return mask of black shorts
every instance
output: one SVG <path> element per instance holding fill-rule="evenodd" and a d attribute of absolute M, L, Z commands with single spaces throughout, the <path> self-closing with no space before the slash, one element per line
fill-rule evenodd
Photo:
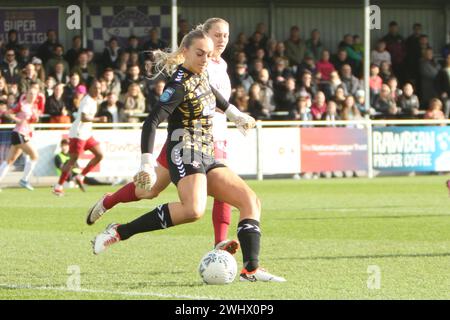
<path fill-rule="evenodd" d="M 13 131 L 11 135 L 11 144 L 14 145 L 19 145 L 25 143 L 26 143 L 30 140 L 29 137 L 27 137 L 15 131 Z"/>
<path fill-rule="evenodd" d="M 206 175 L 210 170 L 221 167 L 227 167 L 215 159 L 214 156 L 207 155 L 199 151 L 196 151 L 190 148 L 183 147 L 181 143 L 169 141 L 167 144 L 167 157 L 170 176 L 172 181 L 176 186 L 182 178 L 190 175 L 200 173 Z"/>

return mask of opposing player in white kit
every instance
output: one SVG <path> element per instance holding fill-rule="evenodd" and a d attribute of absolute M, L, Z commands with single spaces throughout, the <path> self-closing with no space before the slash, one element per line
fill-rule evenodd
<path fill-rule="evenodd" d="M 29 156 L 25 164 L 24 173 L 23 178 L 19 181 L 19 185 L 31 191 L 34 189 L 30 184 L 29 179 L 36 165 L 38 158 L 38 154 L 37 152 L 30 142 L 32 135 L 32 129 L 29 123 L 37 122 L 41 113 L 43 113 L 45 104 L 45 96 L 39 92 L 39 83 L 31 83 L 29 90 L 21 96 L 16 107 L 8 112 L 8 117 L 15 121 L 16 125 L 11 136 L 11 146 L 7 158 L 0 166 L 0 182 L 4 177 L 13 163 L 14 163 L 23 152 Z"/>
<path fill-rule="evenodd" d="M 84 177 L 102 160 L 103 155 L 98 142 L 92 137 L 92 122 L 105 122 L 105 117 L 95 117 L 97 110 L 97 100 L 101 91 L 101 85 L 99 81 L 94 80 L 89 89 L 89 94 L 84 97 L 81 101 L 76 118 L 71 127 L 69 133 L 69 152 L 70 158 L 63 167 L 58 183 L 53 187 L 53 193 L 58 196 L 64 196 L 63 185 L 64 183 L 69 177 L 73 167 L 81 154 L 83 154 L 86 149 L 92 152 L 94 156 L 80 174 L 75 177 L 77 183 L 83 192 L 84 190 Z"/>
<path fill-rule="evenodd" d="M 166 157 L 166 145 L 164 145 L 157 160 L 158 165 L 155 168 L 157 178 L 154 186 L 149 191 L 136 187 L 135 183 L 129 183 L 114 193 L 105 195 L 88 211 L 87 224 L 92 225 L 108 210 L 112 208 L 117 204 L 138 201 L 142 199 L 153 199 L 168 186 L 171 181 L 168 169 L 168 160 Z M 231 94 L 231 85 L 227 71 L 227 64 L 221 57 L 228 43 L 229 37 L 229 23 L 220 18 L 210 18 L 202 25 L 198 27 L 205 31 L 212 38 L 214 45 L 214 54 L 209 63 L 207 68 L 210 85 L 219 91 L 222 96 L 228 101 Z M 225 250 L 233 254 L 239 249 L 239 243 L 235 240 L 227 240 L 227 237 L 231 214 L 231 206 L 225 203 L 215 200 L 213 210 L 213 220 L 215 239 L 215 247 Z M 220 111 L 216 111 L 213 122 L 214 151 L 216 160 L 222 161 L 226 160 L 226 138 L 227 120 L 225 114 Z"/>

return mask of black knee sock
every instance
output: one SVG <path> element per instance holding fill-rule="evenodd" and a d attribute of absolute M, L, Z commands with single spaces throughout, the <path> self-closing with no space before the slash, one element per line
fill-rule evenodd
<path fill-rule="evenodd" d="M 261 234 L 258 221 L 251 219 L 245 219 L 240 221 L 238 225 L 238 238 L 240 242 L 242 250 L 244 264 L 244 268 L 248 271 L 252 271 L 259 267 L 259 260 L 260 242 Z"/>
<path fill-rule="evenodd" d="M 136 234 L 146 232 L 168 228 L 174 225 L 173 224 L 170 215 L 168 204 L 164 204 L 159 206 L 150 212 L 143 215 L 133 221 L 126 224 L 121 225 L 117 228 L 117 232 L 119 233 L 121 240 L 125 240 Z"/>

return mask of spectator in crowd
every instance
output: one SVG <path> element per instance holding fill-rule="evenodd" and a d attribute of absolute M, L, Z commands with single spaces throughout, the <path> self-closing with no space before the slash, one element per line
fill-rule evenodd
<path fill-rule="evenodd" d="M 268 70 L 264 68 L 259 72 L 258 77 L 258 82 L 260 85 L 260 92 L 261 102 L 263 103 L 264 109 L 269 110 L 267 111 L 271 112 L 275 111 L 276 106 L 275 105 L 275 101 L 272 81 L 269 76 L 269 72 Z"/>
<path fill-rule="evenodd" d="M 402 94 L 402 90 L 399 88 L 398 87 L 398 79 L 394 76 L 393 76 L 388 79 L 387 84 L 389 87 L 391 92 L 391 96 L 397 104 L 399 98 Z"/>
<path fill-rule="evenodd" d="M 21 70 L 29 63 L 32 61 L 32 57 L 31 57 L 29 48 L 25 45 L 21 45 L 19 49 L 19 52 L 17 57 L 17 61 Z"/>
<path fill-rule="evenodd" d="M 246 55 L 245 52 L 237 52 L 234 58 L 234 65 L 241 64 L 247 64 L 248 60 Z"/>
<path fill-rule="evenodd" d="M 140 121 L 136 114 L 140 114 L 144 113 L 146 107 L 145 104 L 145 98 L 142 93 L 139 84 L 131 84 L 128 88 L 127 93 L 123 95 L 121 101 L 124 105 L 122 111 L 121 109 L 120 118 L 121 122 L 131 122 L 135 123 Z"/>
<path fill-rule="evenodd" d="M 326 109 L 325 113 L 323 113 L 321 120 L 328 121 L 333 122 L 331 121 L 336 121 L 341 120 L 341 118 L 338 112 L 337 105 L 335 101 L 331 100 L 329 100 L 326 105 Z"/>
<path fill-rule="evenodd" d="M 130 57 L 131 53 L 127 51 L 122 51 L 120 54 L 119 59 L 117 63 L 118 67 L 122 64 L 124 64 L 128 67 L 130 63 Z"/>
<path fill-rule="evenodd" d="M 117 67 L 118 63 L 118 59 L 122 51 L 122 50 L 119 46 L 119 44 L 117 38 L 113 37 L 112 36 L 108 42 L 108 44 L 104 50 L 102 56 L 102 62 L 105 69 L 110 68 L 114 69 Z"/>
<path fill-rule="evenodd" d="M 0 96 L 4 96 L 4 95 L 8 96 L 9 92 L 9 89 L 5 78 L 0 75 Z"/>
<path fill-rule="evenodd" d="M 306 55 L 312 56 L 311 57 L 315 60 L 313 61 L 317 61 L 322 58 L 322 53 L 324 49 L 323 45 L 320 39 L 320 31 L 317 29 L 313 29 L 315 30 L 312 30 L 310 39 L 306 40 L 305 44 L 306 46 Z"/>
<path fill-rule="evenodd" d="M 12 84 L 8 84 L 8 87 L 9 95 L 13 95 L 17 100 L 20 96 L 19 87 L 17 83 L 10 83 Z"/>
<path fill-rule="evenodd" d="M 444 107 L 446 118 L 450 117 L 449 116 L 450 110 L 450 51 L 445 58 L 445 63 L 443 68 L 439 72 L 436 78 L 435 84 L 437 93 L 439 98 L 444 102 L 445 107 Z"/>
<path fill-rule="evenodd" d="M 391 56 L 392 66 L 394 74 L 398 76 L 403 82 L 403 71 L 402 67 L 406 52 L 405 51 L 404 39 L 399 33 L 399 27 L 397 22 L 391 21 L 389 24 L 389 29 L 388 34 L 385 35 L 382 40 L 386 42 L 386 48 L 389 52 Z"/>
<path fill-rule="evenodd" d="M 357 91 L 355 97 L 355 102 L 357 107 L 361 114 L 361 115 L 365 116 L 370 113 L 370 110 L 367 110 L 365 104 L 365 91 L 361 89 Z"/>
<path fill-rule="evenodd" d="M 249 93 L 248 111 L 252 117 L 256 119 L 257 120 L 266 120 L 270 119 L 270 110 L 266 109 L 261 99 L 261 89 L 260 84 L 257 82 L 252 84 L 250 88 Z"/>
<path fill-rule="evenodd" d="M 283 82 L 283 86 L 277 91 L 275 95 L 276 103 L 276 111 L 286 111 L 290 112 L 296 108 L 296 101 L 300 93 L 296 89 L 296 82 L 294 77 L 289 77 Z"/>
<path fill-rule="evenodd" d="M 350 95 L 345 98 L 345 99 L 341 112 L 341 119 L 344 120 L 360 120 L 363 118 L 356 104 L 354 96 Z"/>
<path fill-rule="evenodd" d="M 37 78 L 44 83 L 47 77 L 45 70 L 45 69 L 43 66 L 42 60 L 37 57 L 33 57 L 31 61 L 31 62 L 35 67 L 35 71 L 37 75 Z"/>
<path fill-rule="evenodd" d="M 55 67 L 56 63 L 62 63 L 64 66 L 64 71 L 69 72 L 70 68 L 69 69 L 69 65 L 66 60 L 65 62 L 63 55 L 64 55 L 64 49 L 62 45 L 58 44 L 54 46 L 54 50 L 53 57 L 48 60 L 45 66 L 45 70 L 47 75 L 51 74 L 55 72 Z"/>
<path fill-rule="evenodd" d="M 274 90 L 276 91 L 283 87 L 284 83 L 286 79 L 293 76 L 291 72 L 287 67 L 286 62 L 285 60 L 281 58 L 277 58 L 275 62 L 275 64 L 272 70 L 272 75 Z"/>
<path fill-rule="evenodd" d="M 260 22 L 256 25 L 255 32 L 258 32 L 261 36 L 261 43 L 264 48 L 267 48 L 269 38 L 267 34 L 267 27 L 265 23 L 261 22 Z"/>
<path fill-rule="evenodd" d="M 346 94 L 343 86 L 338 86 L 335 91 L 334 94 L 331 99 L 336 103 L 338 110 L 339 111 L 343 110 L 342 109 L 347 95 Z"/>
<path fill-rule="evenodd" d="M 91 82 L 96 76 L 96 68 L 93 64 L 89 64 L 88 59 L 88 55 L 87 51 L 83 51 L 79 54 L 77 63 L 74 67 L 71 72 L 73 73 L 77 73 L 79 75 L 80 79 L 83 84 L 89 85 Z"/>
<path fill-rule="evenodd" d="M 57 83 L 67 84 L 69 81 L 68 71 L 64 68 L 64 64 L 61 62 L 57 62 L 55 65 L 54 72 L 49 74 L 49 76 L 54 78 L 55 79 Z"/>
<path fill-rule="evenodd" d="M 303 61 L 306 51 L 306 46 L 300 35 L 300 28 L 297 26 L 292 26 L 290 30 L 290 34 L 289 38 L 285 41 L 286 53 L 287 58 L 288 56 L 290 66 L 298 65 Z"/>
<path fill-rule="evenodd" d="M 316 68 L 317 72 L 321 74 L 321 77 L 322 81 L 330 81 L 331 79 L 331 74 L 335 69 L 334 65 L 330 62 L 330 54 L 329 50 L 323 50 L 321 55 L 320 60 L 318 60 L 316 64 Z"/>
<path fill-rule="evenodd" d="M 133 83 L 138 84 L 141 90 L 141 91 L 145 93 L 145 86 L 143 82 L 143 78 L 140 74 L 140 68 L 138 64 L 133 64 L 135 65 L 131 65 L 128 69 L 127 75 L 125 79 L 122 83 L 122 93 L 124 93 L 128 91 L 128 87 Z"/>
<path fill-rule="evenodd" d="M 7 124 L 12 122 L 8 117 L 8 111 L 7 102 L 4 100 L 0 99 L 0 124 Z"/>
<path fill-rule="evenodd" d="M 138 66 L 140 63 L 139 53 L 135 51 L 133 51 L 131 52 L 130 53 L 129 66 L 137 64 Z"/>
<path fill-rule="evenodd" d="M 311 111 L 314 120 L 321 120 L 324 113 L 326 112 L 327 106 L 325 95 L 322 91 L 318 91 L 314 98 L 314 100 L 311 106 Z"/>
<path fill-rule="evenodd" d="M 263 61 L 259 59 L 254 59 L 250 65 L 250 67 L 249 72 L 253 79 L 258 79 L 260 72 L 264 69 L 264 65 Z"/>
<path fill-rule="evenodd" d="M 256 53 L 258 49 L 262 49 L 265 50 L 265 46 L 262 42 L 262 35 L 259 31 L 255 31 L 252 36 L 251 38 L 250 36 L 249 42 L 246 46 L 244 50 L 244 51 L 246 55 L 250 61 L 257 59 Z"/>
<path fill-rule="evenodd" d="M 108 123 L 116 123 L 121 122 L 122 118 L 121 115 L 123 111 L 124 106 L 122 102 L 118 101 L 118 97 L 115 92 L 111 91 L 106 95 L 106 100 L 101 103 L 98 112 L 96 116 L 99 117 L 106 117 Z"/>
<path fill-rule="evenodd" d="M 348 94 L 353 95 L 355 95 L 357 90 L 358 90 L 362 87 L 359 79 L 355 77 L 352 73 L 352 69 L 350 65 L 347 64 L 342 66 L 341 73 L 341 79 L 344 84 L 345 84 Z"/>
<path fill-rule="evenodd" d="M 294 109 L 290 111 L 288 118 L 290 120 L 311 121 L 313 120 L 313 117 L 308 106 L 308 96 L 306 95 L 300 95 L 296 100 L 296 104 Z"/>
<path fill-rule="evenodd" d="M 440 120 L 445 120 L 446 118 L 442 110 L 442 102 L 437 98 L 432 98 L 429 102 L 427 111 L 426 112 L 423 119 Z"/>
<path fill-rule="evenodd" d="M 103 78 L 106 82 L 106 92 L 104 96 L 105 96 L 110 92 L 112 92 L 116 94 L 116 96 L 119 96 L 121 92 L 121 84 L 116 77 L 113 69 L 111 68 L 106 68 L 103 72 Z"/>
<path fill-rule="evenodd" d="M 387 62 L 390 66 L 391 62 L 391 57 L 390 53 L 386 49 L 386 45 L 385 41 L 381 40 L 379 40 L 376 45 L 376 49 L 371 52 L 371 63 L 375 64 L 379 66 L 380 66 L 382 62 Z"/>
<path fill-rule="evenodd" d="M 44 65 L 46 64 L 49 59 L 51 59 L 54 53 L 55 46 L 59 45 L 59 43 L 57 39 L 57 35 L 55 30 L 51 29 L 47 31 L 47 40 L 39 47 L 37 51 L 37 55 L 42 61 Z"/>
<path fill-rule="evenodd" d="M 12 29 L 8 31 L 7 37 L 7 41 L 4 46 L 4 49 L 5 51 L 12 50 L 17 54 L 19 52 L 20 46 L 18 39 L 18 36 L 17 31 L 18 30 Z"/>
<path fill-rule="evenodd" d="M 276 51 L 276 47 L 278 42 L 274 39 L 269 39 L 266 46 L 266 56 L 267 60 L 272 67 L 274 66 L 276 58 L 274 56 Z"/>
<path fill-rule="evenodd" d="M 179 31 L 177 35 L 177 42 L 178 46 L 179 46 L 184 36 L 190 31 L 190 27 L 188 21 L 185 19 L 180 19 L 178 25 Z"/>
<path fill-rule="evenodd" d="M 248 112 L 249 96 L 243 85 L 237 85 L 233 91 L 231 96 L 230 99 L 230 103 L 231 103 L 237 107 L 241 112 Z"/>
<path fill-rule="evenodd" d="M 114 71 L 115 77 L 122 83 L 121 87 L 123 90 L 123 83 L 127 77 L 128 65 L 125 63 L 121 62 L 120 61 L 118 66 Z"/>
<path fill-rule="evenodd" d="M 65 100 L 65 104 L 70 108 L 67 110 L 71 111 L 70 105 L 75 95 L 75 92 L 77 87 L 80 83 L 80 78 L 78 74 L 76 73 L 72 73 L 69 78 L 69 82 L 64 87 L 64 92 L 63 96 Z"/>
<path fill-rule="evenodd" d="M 46 80 L 45 82 L 45 86 L 44 93 L 46 100 L 51 96 L 53 95 L 55 84 L 56 86 L 56 80 L 52 77 L 49 76 Z"/>
<path fill-rule="evenodd" d="M 345 48 L 339 48 L 337 54 L 332 58 L 332 62 L 336 70 L 341 70 L 343 65 L 348 65 L 353 66 L 353 64 L 352 60 L 348 58 L 348 54 Z"/>
<path fill-rule="evenodd" d="M 382 116 L 387 117 L 392 116 L 398 114 L 399 111 L 396 104 L 395 100 L 393 99 L 391 95 L 391 91 L 388 85 L 383 83 L 380 93 L 375 100 L 374 104 L 374 108 L 376 112 L 378 112 L 382 114 Z"/>
<path fill-rule="evenodd" d="M 272 71 L 272 66 L 266 56 L 266 51 L 262 48 L 260 48 L 256 50 L 255 59 L 257 60 L 261 60 L 263 63 L 263 68 L 264 68 L 270 71 L 271 69 Z"/>
<path fill-rule="evenodd" d="M 318 90 L 316 85 L 313 81 L 311 72 L 307 70 L 305 70 L 298 85 L 299 91 L 301 95 L 305 95 L 305 94 L 309 97 L 309 101 L 312 102 Z"/>
<path fill-rule="evenodd" d="M 132 35 L 128 37 L 127 46 L 124 51 L 130 52 L 138 52 L 140 51 L 139 40 L 135 35 Z"/>
<path fill-rule="evenodd" d="M 146 42 L 145 42 L 143 46 L 143 50 L 153 51 L 156 50 L 164 50 L 168 45 L 165 41 L 160 38 L 159 33 L 159 29 L 155 27 L 154 26 L 151 30 L 150 28 L 149 37 L 150 39 Z"/>
<path fill-rule="evenodd" d="M 153 110 L 151 109 L 156 106 L 164 90 L 165 85 L 166 81 L 162 79 L 158 79 L 155 83 L 152 90 L 147 94 L 146 105 L 145 112 L 149 113 Z"/>
<path fill-rule="evenodd" d="M 379 75 L 379 68 L 377 64 L 372 63 L 370 67 L 370 74 L 369 83 L 370 91 L 370 95 L 372 99 L 377 95 L 378 95 L 381 89 L 383 82 L 380 76 Z M 373 104 L 373 100 L 371 100 L 371 104 Z"/>
<path fill-rule="evenodd" d="M 289 61 L 289 59 L 286 54 L 286 48 L 285 43 L 280 41 L 281 42 L 277 42 L 273 56 L 273 60 L 280 58 L 284 60 L 285 60 L 285 64 L 288 68 L 290 66 Z"/>
<path fill-rule="evenodd" d="M 72 47 L 68 50 L 67 51 L 64 56 L 65 62 L 66 60 L 70 68 L 66 71 L 69 72 L 74 67 L 77 61 L 78 56 L 83 50 L 82 45 L 82 41 L 81 36 L 77 35 L 72 38 Z"/>
<path fill-rule="evenodd" d="M 398 105 L 401 111 L 401 113 L 408 117 L 412 117 L 414 118 L 418 116 L 420 106 L 418 97 L 414 94 L 414 89 L 412 84 L 408 82 L 406 83 L 405 83 L 403 87 L 402 94 L 399 98 L 398 101 Z"/>
<path fill-rule="evenodd" d="M 99 68 L 97 64 L 96 63 L 95 58 L 95 54 L 93 50 L 89 48 L 88 48 L 85 50 L 87 54 L 87 60 L 88 64 L 93 66 L 96 72 L 96 75 L 99 74 Z M 102 65 L 102 63 L 99 64 Z M 102 70 L 103 72 L 103 69 Z"/>
<path fill-rule="evenodd" d="M 71 118 L 63 96 L 64 92 L 64 84 L 59 83 L 55 86 L 54 90 L 53 95 L 46 100 L 45 113 L 50 115 L 50 123 L 71 123 Z"/>
<path fill-rule="evenodd" d="M 7 83 L 16 83 L 19 81 L 20 77 L 21 70 L 19 64 L 16 59 L 16 54 L 14 50 L 12 49 L 8 49 L 7 51 L 6 49 L 5 57 L 3 61 L 0 65 L 0 74 L 5 78 Z"/>
<path fill-rule="evenodd" d="M 437 63 L 433 56 L 433 50 L 430 48 L 426 50 L 422 59 L 420 62 L 420 84 L 421 88 L 420 92 L 423 105 L 428 105 L 429 101 L 433 98 L 438 96 L 435 86 L 435 80 L 439 72 L 441 67 L 439 63 Z"/>
<path fill-rule="evenodd" d="M 304 59 L 300 65 L 298 65 L 297 72 L 298 75 L 300 75 L 307 70 L 314 76 L 317 72 L 317 69 L 314 60 L 314 58 L 308 54 L 306 54 L 304 58 Z"/>
<path fill-rule="evenodd" d="M 336 70 L 330 73 L 330 95 L 333 96 L 335 95 L 336 91 L 338 88 L 342 88 L 344 95 L 347 95 L 348 92 L 346 84 L 342 82 L 341 77 L 340 77 L 338 72 Z"/>
<path fill-rule="evenodd" d="M 405 44 L 406 53 L 405 60 L 406 78 L 410 81 L 417 84 L 417 81 L 419 77 L 419 66 L 420 60 L 422 56 L 422 51 L 420 43 L 420 38 L 422 34 L 422 25 L 419 23 L 414 23 L 413 28 L 413 33 L 406 39 Z"/>
<path fill-rule="evenodd" d="M 391 65 L 386 61 L 382 61 L 380 65 L 380 72 L 379 74 L 383 81 L 383 83 L 387 83 L 388 80 L 393 76 L 394 76 L 392 70 Z"/>
<path fill-rule="evenodd" d="M 339 46 L 341 49 L 345 49 L 347 53 L 347 56 L 351 62 L 350 65 L 354 75 L 359 75 L 361 66 L 362 56 L 353 49 L 353 36 L 349 34 L 346 34 L 341 42 Z"/>
<path fill-rule="evenodd" d="M 20 81 L 19 87 L 19 91 L 23 93 L 28 91 L 32 82 L 33 83 L 34 82 L 38 84 L 40 88 L 40 92 L 43 93 L 44 91 L 44 86 L 45 88 L 44 82 L 43 82 L 39 79 L 37 74 L 35 65 L 31 63 L 30 63 L 25 66 L 24 73 Z"/>
<path fill-rule="evenodd" d="M 354 35 L 353 38 L 353 43 L 352 47 L 353 49 L 359 56 L 364 57 L 364 44 L 363 44 L 360 36 L 358 35 Z"/>
<path fill-rule="evenodd" d="M 229 52 L 230 57 L 236 57 L 236 54 L 241 52 L 245 52 L 245 48 L 246 48 L 248 44 L 248 40 L 246 35 L 244 32 L 240 32 L 237 37 L 236 41 L 232 43 L 231 47 L 230 48 L 230 54 Z"/>
<path fill-rule="evenodd" d="M 232 87 L 236 87 L 240 85 L 244 87 L 245 91 L 248 92 L 250 88 L 250 87 L 254 82 L 254 80 L 252 76 L 248 73 L 246 64 L 245 64 L 240 63 L 235 66 L 235 69 L 230 78 L 232 86 Z"/>

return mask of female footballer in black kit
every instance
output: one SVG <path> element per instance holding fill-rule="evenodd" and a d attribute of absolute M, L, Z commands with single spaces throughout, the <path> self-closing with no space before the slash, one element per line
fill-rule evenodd
<path fill-rule="evenodd" d="M 99 254 L 112 244 L 125 240 L 138 233 L 153 231 L 195 221 L 203 216 L 206 206 L 208 195 L 236 207 L 240 212 L 240 221 L 238 225 L 238 236 L 242 249 L 244 266 L 240 276 L 241 281 L 259 281 L 284 282 L 286 279 L 271 274 L 259 266 L 260 236 L 260 202 L 256 195 L 242 179 L 223 164 L 216 161 L 214 157 L 214 147 L 212 133 L 212 118 L 216 107 L 224 111 L 230 121 L 234 121 L 239 128 L 246 130 L 255 126 L 254 119 L 240 112 L 235 106 L 231 105 L 214 89 L 210 85 L 205 71 L 213 48 L 213 42 L 203 30 L 193 30 L 184 37 L 180 46 L 184 59 L 181 65 L 171 66 L 166 56 L 161 58 L 168 69 L 176 66 L 176 70 L 167 84 L 158 104 L 144 122 L 141 139 L 141 167 L 136 177 L 136 186 L 149 190 L 154 184 L 156 178 L 153 151 L 156 129 L 161 122 L 168 118 L 167 155 L 171 180 L 177 187 L 180 201 L 161 205 L 131 222 L 126 224 L 110 224 L 103 233 L 99 234 L 93 241 L 94 254 Z"/>

